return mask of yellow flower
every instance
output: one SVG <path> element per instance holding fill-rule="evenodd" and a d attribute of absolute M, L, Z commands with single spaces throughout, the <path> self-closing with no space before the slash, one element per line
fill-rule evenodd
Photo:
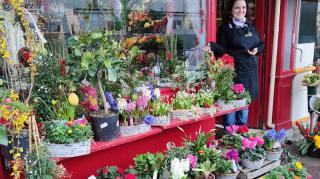
<path fill-rule="evenodd" d="M 6 59 L 10 58 L 10 54 L 9 51 L 5 50 L 7 51 L 4 51 L 3 58 Z"/>
<path fill-rule="evenodd" d="M 319 135 L 315 135 L 314 140 L 316 141 L 320 141 L 320 136 Z"/>
<path fill-rule="evenodd" d="M 156 43 L 162 43 L 162 38 L 159 36 L 157 36 L 156 39 Z"/>
<path fill-rule="evenodd" d="M 59 100 L 53 100 L 52 98 L 51 103 L 52 105 L 56 105 L 58 101 Z"/>
<path fill-rule="evenodd" d="M 320 149 L 320 141 L 316 141 L 315 144 L 316 148 Z"/>
<path fill-rule="evenodd" d="M 10 96 L 9 96 L 13 101 L 17 101 L 19 98 L 18 92 L 17 94 L 13 89 L 10 93 Z"/>
<path fill-rule="evenodd" d="M 72 134 L 72 130 L 70 128 L 68 131 L 68 134 Z"/>
<path fill-rule="evenodd" d="M 75 106 L 79 105 L 79 100 L 78 96 L 74 93 L 70 93 L 68 97 L 68 100 L 71 105 Z"/>
<path fill-rule="evenodd" d="M 295 164 L 297 168 L 297 169 L 301 170 L 303 167 L 301 163 L 302 162 L 296 162 Z"/>

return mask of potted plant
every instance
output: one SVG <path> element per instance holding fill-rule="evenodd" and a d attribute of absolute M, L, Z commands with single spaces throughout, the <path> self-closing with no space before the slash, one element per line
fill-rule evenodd
<path fill-rule="evenodd" d="M 214 101 L 214 97 L 215 97 L 213 92 L 212 91 L 200 89 L 196 95 L 195 96 L 195 102 L 198 107 L 200 107 L 202 114 L 207 115 L 208 115 L 212 116 L 215 112 L 215 108 L 213 106 Z"/>
<path fill-rule="evenodd" d="M 290 162 L 280 166 L 273 170 L 264 177 L 267 179 L 277 179 L 282 178 L 289 179 L 294 178 L 312 179 L 312 176 L 308 174 L 307 170 L 306 169 L 299 160 L 294 160 L 290 161 Z"/>
<path fill-rule="evenodd" d="M 305 155 L 307 154 L 312 157 L 320 158 L 320 121 L 318 121 L 316 127 L 315 125 L 312 131 L 311 131 L 306 127 L 304 126 L 299 122 L 296 123 L 299 129 L 301 134 L 303 137 L 303 139 L 299 140 L 298 144 L 300 153 L 303 155 Z"/>
<path fill-rule="evenodd" d="M 29 121 L 29 116 L 30 118 L 32 109 L 25 104 L 19 101 L 19 95 L 14 91 L 10 91 L 3 89 L 1 85 L 0 86 L 0 119 L 0 139 L 1 149 L 4 156 L 7 161 L 13 161 L 11 166 L 13 170 L 12 174 L 15 178 L 19 178 L 21 173 L 20 168 L 21 162 L 22 164 L 22 159 L 26 154 L 28 150 L 29 146 L 28 133 L 26 129 L 27 125 Z"/>
<path fill-rule="evenodd" d="M 184 91 L 179 91 L 172 102 L 173 110 L 170 115 L 173 119 L 174 118 L 182 120 L 187 120 L 191 119 L 195 117 L 195 113 L 192 109 L 193 100 L 193 96 L 190 94 Z"/>
<path fill-rule="evenodd" d="M 202 176 L 201 174 L 200 179 L 213 179 L 216 177 L 211 173 L 214 172 L 216 169 L 216 163 L 212 163 L 210 160 L 206 160 L 206 161 L 200 164 L 199 165 L 198 167 L 193 169 L 194 170 L 202 173 Z"/>
<path fill-rule="evenodd" d="M 228 133 L 222 136 L 222 145 L 220 146 L 223 153 L 226 154 L 229 150 L 233 148 L 240 151 L 242 147 L 241 139 L 248 133 L 248 129 L 246 125 L 240 125 L 242 126 L 234 125 L 230 125 L 232 126 L 227 126 L 226 129 Z"/>
<path fill-rule="evenodd" d="M 68 61 L 69 70 L 68 74 L 69 78 L 77 84 L 80 84 L 85 79 L 90 82 L 91 86 L 97 86 L 103 105 L 103 110 L 91 112 L 90 117 L 95 135 L 95 139 L 99 141 L 107 141 L 115 139 L 118 129 L 118 121 L 119 115 L 117 111 L 112 111 L 110 108 L 111 104 L 107 102 L 107 98 L 113 96 L 109 94 L 111 93 L 105 94 L 102 82 L 115 81 L 117 78 L 116 67 L 119 63 L 118 57 L 120 53 L 120 46 L 118 42 L 110 38 L 111 33 L 107 32 L 103 33 L 99 32 L 91 32 L 78 36 L 72 36 L 68 41 L 71 51 L 70 57 Z"/>
<path fill-rule="evenodd" d="M 170 123 L 170 119 L 169 112 L 170 112 L 172 108 L 170 104 L 165 103 L 158 99 L 153 101 L 152 100 L 150 107 L 151 107 L 150 110 L 151 113 L 154 117 L 154 123 L 151 125 L 166 125 Z"/>
<path fill-rule="evenodd" d="M 235 161 L 233 160 L 229 160 L 222 158 L 221 158 L 218 163 L 215 173 L 216 178 L 219 179 L 236 179 L 239 172 L 239 170 L 237 166 Z"/>
<path fill-rule="evenodd" d="M 281 146 L 281 140 L 285 137 L 286 133 L 285 129 L 283 129 L 277 132 L 276 131 L 275 129 L 271 129 L 263 136 L 264 142 L 265 142 L 263 146 L 267 153 L 266 154 L 266 160 L 273 161 L 279 160 L 281 156 L 283 150 Z"/>
<path fill-rule="evenodd" d="M 266 152 L 262 147 L 262 146 L 264 143 L 263 139 L 259 137 L 253 136 L 251 136 L 247 138 L 246 137 L 242 138 L 242 144 L 241 159 L 241 163 L 243 167 L 250 169 L 257 169 L 261 168 L 266 156 Z"/>
<path fill-rule="evenodd" d="M 97 172 L 98 176 L 97 177 L 91 176 L 92 179 L 124 179 L 122 178 L 129 179 L 135 179 L 137 174 L 137 171 L 133 169 L 129 168 L 124 170 L 122 168 L 115 166 L 105 166 L 105 167 L 98 169 Z"/>
<path fill-rule="evenodd" d="M 303 76 L 302 84 L 303 86 L 307 86 L 308 90 L 308 96 L 311 96 L 316 94 L 316 88 L 317 86 L 320 82 L 320 75 L 316 73 L 309 73 L 311 74 L 307 74 Z"/>
<path fill-rule="evenodd" d="M 163 154 L 161 153 L 151 154 L 153 153 L 144 153 L 146 154 L 141 154 L 134 158 L 135 166 L 135 168 L 138 174 L 141 178 L 150 178 L 157 179 L 159 174 L 160 177 L 161 176 L 163 172 L 163 167 L 165 163 L 165 158 Z"/>
<path fill-rule="evenodd" d="M 190 163 L 188 159 L 181 159 L 175 158 L 170 161 L 170 168 L 171 178 L 174 179 L 180 179 L 185 178 L 187 177 L 187 173 L 190 169 Z M 201 170 L 202 172 L 202 169 L 199 169 L 199 171 Z"/>

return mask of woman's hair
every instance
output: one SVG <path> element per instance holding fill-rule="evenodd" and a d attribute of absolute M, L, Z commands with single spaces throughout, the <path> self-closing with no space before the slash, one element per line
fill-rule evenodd
<path fill-rule="evenodd" d="M 239 0 L 228 0 L 226 7 L 224 10 L 225 14 L 224 12 L 223 19 L 223 23 L 228 23 L 232 22 L 233 15 L 232 14 L 232 9 L 234 5 L 235 2 Z M 248 2 L 245 0 L 244 0 L 246 4 L 246 15 L 245 15 L 247 22 L 251 24 L 252 23 L 251 21 L 252 17 L 251 19 L 249 9 Z"/>

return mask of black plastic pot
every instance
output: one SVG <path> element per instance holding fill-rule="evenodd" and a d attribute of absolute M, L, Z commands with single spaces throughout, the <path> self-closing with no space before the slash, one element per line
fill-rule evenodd
<path fill-rule="evenodd" d="M 100 111 L 98 112 L 94 112 L 90 114 L 91 123 L 94 134 L 94 139 L 97 141 L 109 141 L 114 140 L 117 136 L 119 132 L 119 113 L 115 114 L 110 114 L 107 116 L 101 116 L 96 114 L 100 113 L 98 114 L 103 113 Z"/>
<path fill-rule="evenodd" d="M 308 148 L 308 153 L 307 151 L 308 156 L 315 158 L 320 158 L 320 149 L 317 149 L 314 144 L 312 145 Z"/>
<path fill-rule="evenodd" d="M 23 148 L 23 152 L 21 152 L 21 158 L 23 158 L 26 154 L 29 147 L 29 139 L 27 134 L 23 134 L 25 135 L 21 135 L 18 137 L 14 137 L 10 135 L 8 137 L 8 141 L 12 141 L 12 143 L 8 143 L 8 145 L 7 146 L 1 145 L 1 151 L 4 157 L 9 160 L 13 160 L 13 155 L 9 153 L 11 149 L 12 151 L 13 147 Z M 13 137 L 13 141 L 12 139 Z"/>

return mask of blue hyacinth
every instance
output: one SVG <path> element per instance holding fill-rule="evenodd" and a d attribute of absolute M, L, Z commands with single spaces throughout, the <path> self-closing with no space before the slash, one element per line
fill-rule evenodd
<path fill-rule="evenodd" d="M 117 102 L 113 97 L 112 92 L 107 92 L 106 91 L 105 96 L 106 97 L 108 104 L 109 102 L 110 108 L 111 111 L 118 112 L 118 109 Z"/>
<path fill-rule="evenodd" d="M 272 129 L 268 131 L 267 136 L 269 140 L 275 140 L 276 138 L 277 133 L 275 129 Z"/>
<path fill-rule="evenodd" d="M 276 134 L 275 139 L 276 141 L 280 141 L 282 139 L 286 136 L 286 130 L 284 129 L 282 129 Z"/>
<path fill-rule="evenodd" d="M 144 118 L 144 122 L 149 125 L 153 123 L 154 121 L 154 116 L 150 115 L 146 115 Z"/>

